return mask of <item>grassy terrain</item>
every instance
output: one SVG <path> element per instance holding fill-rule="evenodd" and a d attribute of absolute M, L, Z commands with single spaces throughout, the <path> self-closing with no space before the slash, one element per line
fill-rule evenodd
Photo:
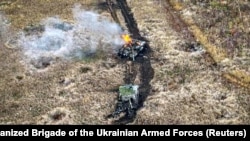
<path fill-rule="evenodd" d="M 142 5 L 141 0 L 127 0 L 136 20 L 142 36 L 148 39 L 153 52 L 150 58 L 154 73 L 154 78 L 150 83 L 152 87 L 150 95 L 146 100 L 143 107 L 138 111 L 136 119 L 132 124 L 250 124 L 249 68 L 249 7 L 249 1 L 238 0 L 234 2 L 228 1 L 217 2 L 213 1 L 198 3 L 191 0 L 183 2 L 179 1 L 172 1 L 173 9 L 185 20 L 182 15 L 188 15 L 187 24 L 189 19 L 193 20 L 192 25 L 188 25 L 197 40 L 202 42 L 203 49 L 191 52 L 183 49 L 187 47 L 188 40 L 171 26 L 164 7 L 165 0 L 145 0 Z M 92 0 L 33 0 L 28 2 L 24 0 L 1 0 L 0 5 L 0 13 L 5 20 L 0 21 L 0 38 L 0 60 L 1 64 L 0 69 L 0 124 L 112 124 L 113 119 L 104 118 L 114 110 L 119 86 L 124 84 L 123 78 L 127 72 L 127 64 L 122 63 L 112 56 L 104 56 L 82 60 L 64 61 L 59 59 L 44 69 L 37 69 L 31 67 L 23 61 L 22 49 L 14 48 L 8 48 L 4 45 L 7 40 L 14 37 L 19 31 L 30 25 L 38 25 L 45 17 L 58 16 L 68 21 L 72 21 L 72 9 L 76 3 L 81 3 L 83 8 L 96 11 L 110 18 L 110 13 L 99 4 L 104 1 Z M 135 84 L 140 84 L 139 76 L 143 74 L 138 73 L 135 79 Z M 120 13 L 118 10 L 118 15 L 122 26 L 125 26 Z M 223 49 L 223 55 L 220 54 Z M 215 66 L 213 61 L 217 62 Z"/>
<path fill-rule="evenodd" d="M 232 82 L 245 87 L 250 88 L 250 80 L 249 69 L 248 65 L 249 59 L 248 55 L 249 53 L 249 15 L 249 2 L 245 1 L 240 1 L 238 0 L 233 2 L 231 1 L 213 1 L 213 0 L 204 2 L 190 1 L 182 2 L 174 1 L 169 1 L 176 10 L 180 11 L 182 17 L 185 21 L 187 25 L 189 25 L 192 32 L 197 39 L 204 47 L 211 56 L 217 63 L 227 67 L 224 69 L 227 71 L 224 76 L 226 76 L 225 78 Z M 237 78 L 242 77 L 242 80 Z M 230 75 L 232 77 L 227 77 Z"/>
<path fill-rule="evenodd" d="M 181 49 L 186 47 L 185 45 L 186 39 L 172 28 L 169 23 L 164 12 L 164 1 L 148 1 L 141 5 L 140 1 L 134 1 L 130 0 L 130 5 L 133 9 L 134 14 L 141 31 L 149 40 L 150 44 L 154 51 L 155 57 L 152 58 L 152 63 L 155 73 L 154 78 L 151 83 L 153 87 L 152 94 L 145 103 L 145 107 L 140 111 L 135 122 L 137 124 L 210 124 L 234 124 L 249 123 L 249 104 L 245 100 L 249 100 L 248 90 L 233 85 L 223 78 L 222 75 L 227 68 L 222 66 L 214 65 L 207 58 L 207 54 L 212 55 L 212 58 L 216 61 L 226 59 L 215 52 L 221 49 L 209 41 L 205 41 L 205 47 L 206 52 L 201 51 L 191 52 L 186 52 Z M 205 34 L 202 28 L 196 26 L 200 33 L 193 31 L 195 37 L 198 41 L 203 39 Z M 214 49 L 215 53 L 208 50 L 211 45 Z M 188 13 L 187 9 L 183 9 L 183 11 Z M 242 97 L 246 99 L 242 101 Z M 181 11 L 179 11 L 181 16 Z"/>

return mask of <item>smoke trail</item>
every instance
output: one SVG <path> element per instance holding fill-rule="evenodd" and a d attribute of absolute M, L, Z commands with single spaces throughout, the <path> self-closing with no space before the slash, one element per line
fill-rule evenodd
<path fill-rule="evenodd" d="M 10 37 L 10 35 L 8 31 L 9 31 L 9 26 L 8 22 L 9 22 L 7 18 L 0 12 L 0 41 L 5 42 L 6 42 L 8 37 Z"/>
<path fill-rule="evenodd" d="M 87 11 L 80 9 L 80 5 L 76 5 L 72 10 L 74 19 L 74 23 L 68 23 L 62 20 L 57 17 L 52 17 L 48 18 L 41 22 L 44 27 L 43 32 L 34 34 L 28 34 L 23 33 L 19 40 L 19 44 L 22 48 L 26 57 L 30 60 L 33 61 L 41 60 L 41 58 L 54 58 L 59 57 L 65 59 L 69 59 L 76 58 L 81 59 L 91 54 L 94 54 L 97 50 L 101 50 L 106 53 L 113 53 L 117 51 L 118 47 L 119 47 L 124 43 L 120 37 L 123 31 L 119 25 L 110 21 L 105 17 L 91 11 Z"/>

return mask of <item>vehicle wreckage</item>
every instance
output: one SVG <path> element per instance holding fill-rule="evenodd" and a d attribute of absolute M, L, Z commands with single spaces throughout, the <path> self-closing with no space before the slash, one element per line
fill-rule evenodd
<path fill-rule="evenodd" d="M 119 56 L 123 58 L 125 57 L 126 58 L 132 59 L 134 61 L 137 56 L 142 55 L 142 53 L 145 48 L 146 42 L 144 41 L 139 40 L 135 39 L 132 39 L 128 34 L 124 34 L 123 36 L 122 34 L 122 37 L 125 42 L 125 44 L 120 48 L 118 52 L 118 56 Z"/>
<path fill-rule="evenodd" d="M 123 85 L 119 87 L 118 97 L 118 101 L 116 105 L 115 111 L 110 115 L 107 117 L 112 117 L 114 118 L 118 116 L 119 116 L 120 113 L 125 112 L 127 112 L 126 113 L 125 117 L 129 119 L 135 117 L 136 111 L 138 107 L 139 99 L 139 93 L 138 89 L 139 87 L 138 85 L 126 84 L 128 85 Z"/>

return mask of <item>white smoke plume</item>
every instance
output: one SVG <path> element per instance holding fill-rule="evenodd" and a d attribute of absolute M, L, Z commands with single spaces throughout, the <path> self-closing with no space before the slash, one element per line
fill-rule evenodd
<path fill-rule="evenodd" d="M 0 41 L 5 42 L 9 39 L 7 38 L 10 37 L 10 33 L 8 32 L 9 30 L 9 23 L 8 19 L 4 16 L 4 14 L 0 12 Z"/>
<path fill-rule="evenodd" d="M 70 59 L 75 58 L 81 59 L 91 54 L 94 54 L 97 50 L 101 50 L 106 53 L 112 53 L 116 52 L 118 48 L 124 43 L 120 37 L 123 32 L 121 27 L 117 24 L 108 20 L 107 18 L 102 16 L 97 13 L 90 11 L 86 11 L 80 8 L 79 4 L 72 9 L 74 19 L 74 23 L 68 23 L 64 21 L 57 17 L 52 17 L 48 18 L 41 22 L 42 25 L 44 25 L 44 31 L 39 33 L 33 34 L 28 34 L 23 33 L 19 40 L 19 44 L 22 48 L 26 57 L 27 58 L 33 61 L 38 60 L 44 57 L 48 57 L 53 58 L 58 57 L 66 59 Z"/>

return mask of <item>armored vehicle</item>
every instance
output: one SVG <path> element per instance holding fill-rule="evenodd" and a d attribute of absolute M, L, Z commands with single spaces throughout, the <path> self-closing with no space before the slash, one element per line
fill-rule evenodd
<path fill-rule="evenodd" d="M 121 112 L 126 112 L 126 116 L 129 118 L 130 118 L 134 117 L 136 109 L 137 109 L 139 100 L 139 92 L 138 90 L 139 86 L 137 85 L 127 84 L 129 85 L 124 85 L 119 87 L 118 100 L 115 111 L 111 116 L 114 117 L 118 116 Z"/>
<path fill-rule="evenodd" d="M 144 41 L 139 40 L 135 39 L 125 39 L 125 41 L 126 43 L 120 48 L 118 52 L 118 56 L 122 57 L 123 59 L 124 57 L 127 58 L 132 59 L 134 61 L 136 57 L 140 55 L 143 51 L 145 48 L 146 42 Z"/>

